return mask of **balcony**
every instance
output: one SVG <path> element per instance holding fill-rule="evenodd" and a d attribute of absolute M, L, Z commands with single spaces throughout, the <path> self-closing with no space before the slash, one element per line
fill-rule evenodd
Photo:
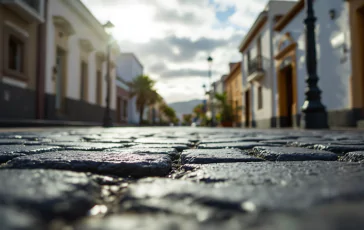
<path fill-rule="evenodd" d="M 258 56 L 248 63 L 247 76 L 247 80 L 248 82 L 257 81 L 261 80 L 264 76 L 266 70 L 269 65 L 269 60 L 265 59 L 262 55 L 258 55 Z"/>
<path fill-rule="evenodd" d="M 43 13 L 44 0 L 0 0 L 1 4 L 2 3 L 10 9 L 17 13 L 17 14 L 25 20 L 30 23 L 36 22 L 37 23 L 43 23 L 44 21 L 44 11 Z"/>

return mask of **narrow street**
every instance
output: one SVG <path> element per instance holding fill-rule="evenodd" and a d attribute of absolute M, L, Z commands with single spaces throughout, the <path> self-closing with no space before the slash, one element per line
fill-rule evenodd
<path fill-rule="evenodd" d="M 124 128 L 32 129 L 0 133 L 0 181 L 0 217 L 1 229 L 189 229 L 285 229 L 289 230 L 302 229 L 363 229 L 364 225 L 364 164 L 364 131 L 324 131 L 197 128 L 167 127 L 157 128 Z"/>

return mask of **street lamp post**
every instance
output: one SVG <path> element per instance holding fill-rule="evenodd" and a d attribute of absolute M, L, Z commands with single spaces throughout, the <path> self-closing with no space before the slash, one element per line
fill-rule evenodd
<path fill-rule="evenodd" d="M 306 0 L 307 10 L 307 17 L 304 21 L 306 28 L 306 67 L 308 75 L 305 80 L 307 85 L 305 93 L 306 97 L 304 103 L 302 107 L 301 128 L 310 129 L 323 129 L 328 128 L 327 114 L 325 106 L 321 102 L 321 91 L 317 84 L 319 78 L 317 74 L 317 65 L 315 33 L 315 26 L 316 18 L 314 14 L 313 4 L 313 0 Z"/>
<path fill-rule="evenodd" d="M 111 117 L 110 104 L 111 85 L 110 66 L 111 46 L 112 45 L 111 40 L 111 35 L 110 30 L 115 26 L 109 21 L 103 26 L 107 32 L 109 36 L 109 40 L 107 46 L 107 69 L 106 76 L 107 88 L 106 103 L 106 107 L 104 113 L 103 123 L 103 127 L 111 127 L 113 126 L 113 122 Z"/>
<path fill-rule="evenodd" d="M 207 60 L 209 67 L 208 73 L 209 81 L 209 96 L 210 100 L 211 114 L 211 127 L 214 127 L 215 125 L 215 113 L 213 100 L 214 98 L 214 92 L 212 88 L 212 83 L 211 79 L 212 73 L 211 71 L 213 58 L 210 55 L 207 59 Z"/>

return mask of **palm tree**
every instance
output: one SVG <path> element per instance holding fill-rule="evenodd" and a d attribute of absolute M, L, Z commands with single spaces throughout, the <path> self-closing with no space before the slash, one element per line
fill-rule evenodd
<path fill-rule="evenodd" d="M 146 75 L 141 75 L 137 77 L 131 82 L 129 82 L 130 90 L 130 96 L 131 98 L 135 96 L 136 96 L 136 103 L 137 109 L 140 114 L 139 115 L 139 124 L 142 124 L 144 110 L 146 105 L 149 105 L 155 103 L 158 99 L 160 97 L 158 93 L 153 89 L 155 82 L 154 80 L 150 79 L 150 77 Z"/>

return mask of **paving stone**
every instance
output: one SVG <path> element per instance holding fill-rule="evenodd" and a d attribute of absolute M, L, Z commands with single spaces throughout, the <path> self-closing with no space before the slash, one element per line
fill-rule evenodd
<path fill-rule="evenodd" d="M 134 177 L 153 176 L 164 176 L 168 174 L 171 169 L 171 160 L 169 156 L 164 154 L 149 154 L 141 153 L 135 154 L 119 152 L 108 152 L 86 151 L 58 151 L 60 152 L 55 152 L 18 157 L 7 163 L 4 167 L 9 168 L 28 168 L 57 169 L 90 172 L 104 174 L 110 174 L 118 176 L 130 176 Z"/>
<path fill-rule="evenodd" d="M 120 143 L 125 144 L 133 142 L 133 140 L 129 139 L 92 139 L 94 140 L 89 140 L 89 142 L 94 143 Z"/>
<path fill-rule="evenodd" d="M 176 144 L 185 145 L 189 145 L 191 144 L 188 139 L 176 139 L 158 138 L 139 138 L 133 141 L 136 143 L 149 144 L 164 144 L 171 145 Z"/>
<path fill-rule="evenodd" d="M 231 148 L 235 148 L 244 150 L 245 149 L 251 149 L 257 146 L 266 146 L 267 144 L 256 142 L 232 142 L 234 143 L 229 142 L 227 143 L 218 143 L 204 144 L 198 145 L 198 148 L 201 149 L 216 149 Z"/>
<path fill-rule="evenodd" d="M 330 230 L 340 230 L 344 229 L 353 230 L 364 228 L 364 215 L 362 214 L 364 210 L 364 203 L 342 203 L 338 203 L 318 206 L 312 208 L 305 212 L 289 212 L 283 213 L 281 212 L 267 213 L 256 215 L 243 214 L 245 215 L 236 215 L 229 219 L 220 221 L 212 220 L 204 221 L 204 216 L 200 215 L 197 219 L 189 217 L 167 214 L 135 214 L 115 215 L 109 216 L 103 219 L 97 218 L 91 218 L 77 225 L 75 230 L 118 230 L 122 225 L 124 230 L 145 229 L 157 230 L 161 229 L 174 230 L 196 230 L 200 229 L 205 230 L 218 230 L 222 229 L 241 230 L 305 230 L 309 229 Z"/>
<path fill-rule="evenodd" d="M 234 137 L 228 138 L 225 137 L 221 138 L 214 138 L 204 139 L 199 142 L 199 144 L 203 144 L 218 143 L 223 143 L 236 142 L 240 142 L 244 140 L 244 137 Z"/>
<path fill-rule="evenodd" d="M 361 151 L 357 152 L 352 152 L 346 153 L 342 158 L 341 156 L 340 161 L 355 162 L 357 162 L 364 163 L 364 151 Z"/>
<path fill-rule="evenodd" d="M 304 148 L 290 147 L 255 147 L 253 150 L 258 156 L 271 161 L 300 161 L 315 160 L 319 160 L 334 161 L 338 159 L 337 155 L 331 152 L 319 150 L 308 149 Z"/>
<path fill-rule="evenodd" d="M 51 143 L 47 143 L 50 145 L 54 145 L 59 146 L 66 150 L 81 150 L 85 151 L 102 150 L 113 148 L 123 147 L 125 145 L 121 144 L 101 143 L 80 142 L 53 142 Z"/>
<path fill-rule="evenodd" d="M 20 212 L 20 211 L 10 207 L 0 206 L 0 217 L 1 229 L 4 230 L 26 230 L 24 229 L 35 230 L 46 229 L 42 222 L 38 220 L 35 216 L 33 216 L 28 213 Z"/>
<path fill-rule="evenodd" d="M 188 150 L 184 150 L 181 155 L 181 164 L 204 164 L 213 163 L 234 162 L 247 162 L 262 161 L 262 159 L 248 155 L 247 153 L 239 149 L 192 149 Z"/>
<path fill-rule="evenodd" d="M 119 152 L 125 154 L 164 154 L 169 155 L 172 159 L 176 159 L 179 158 L 179 152 L 174 148 L 155 148 L 139 147 L 133 146 L 129 148 L 118 148 L 105 150 L 105 151 L 110 152 Z"/>
<path fill-rule="evenodd" d="M 96 200 L 99 196 L 100 190 L 99 186 L 90 178 L 86 174 L 73 172 L 50 170 L 6 170 L 0 170 L 0 180 L 2 185 L 0 188 L 0 206 L 10 207 L 28 211 L 41 217 L 48 220 L 57 217 L 63 217 L 69 219 L 74 219 L 86 214 L 90 208 L 92 208 Z"/>
<path fill-rule="evenodd" d="M 364 201 L 364 166 L 356 163 L 332 162 L 311 162 L 257 162 L 206 164 L 193 166 L 196 170 L 187 173 L 183 180 L 177 180 L 162 178 L 154 178 L 142 179 L 136 184 L 130 185 L 121 204 L 122 210 L 134 212 L 159 212 L 198 217 L 202 215 L 206 219 L 221 220 L 238 213 L 254 213 L 304 211 L 317 205 L 350 199 L 352 197 Z"/>
<path fill-rule="evenodd" d="M 82 137 L 80 136 L 60 136 L 56 135 L 58 136 L 49 136 L 48 138 L 52 140 L 54 142 L 80 142 L 82 141 Z"/>
<path fill-rule="evenodd" d="M 280 145 L 286 145 L 290 143 L 298 141 L 295 139 L 282 139 L 284 140 L 279 139 L 277 140 L 268 140 L 260 141 L 260 143 L 263 143 L 271 145 L 271 144 Z"/>
<path fill-rule="evenodd" d="M 300 147 L 313 147 L 314 145 L 321 144 L 329 144 L 333 142 L 334 141 L 326 140 L 315 139 L 311 139 L 309 140 L 299 140 L 291 142 L 289 142 L 290 147 L 291 146 Z"/>
<path fill-rule="evenodd" d="M 189 218 L 189 219 L 174 215 L 162 214 L 152 214 L 148 215 L 144 214 L 139 215 L 135 214 L 128 214 L 126 215 L 118 215 L 110 216 L 104 219 L 89 219 L 80 223 L 76 226 L 75 230 L 118 230 L 122 228 L 124 230 L 146 229 L 153 230 L 184 230 L 205 229 L 212 229 L 204 227 L 195 220 Z M 209 227 L 213 227 L 213 225 L 209 225 Z M 218 228 L 212 228 L 213 230 Z"/>
<path fill-rule="evenodd" d="M 129 147 L 132 148 L 136 148 L 138 149 L 142 148 L 149 149 L 158 148 L 158 149 L 162 148 L 166 148 L 168 149 L 173 148 L 179 151 L 182 151 L 189 148 L 187 145 L 181 144 L 137 144 Z"/>
<path fill-rule="evenodd" d="M 13 145 L 18 144 L 22 144 L 27 140 L 20 139 L 0 139 L 0 145 Z"/>
<path fill-rule="evenodd" d="M 46 146 L 34 145 L 30 146 L 20 145 L 0 145 L 0 163 L 3 163 L 8 161 L 14 158 L 31 154 L 37 154 L 45 152 L 54 151 L 55 151 L 61 148 L 60 147 L 54 146 Z"/>
<path fill-rule="evenodd" d="M 333 152 L 339 154 L 344 154 L 349 152 L 358 151 L 364 151 L 364 145 L 350 145 L 332 144 L 327 144 L 329 145 L 322 144 L 318 144 L 313 147 L 314 148 L 320 150 L 324 150 Z"/>

